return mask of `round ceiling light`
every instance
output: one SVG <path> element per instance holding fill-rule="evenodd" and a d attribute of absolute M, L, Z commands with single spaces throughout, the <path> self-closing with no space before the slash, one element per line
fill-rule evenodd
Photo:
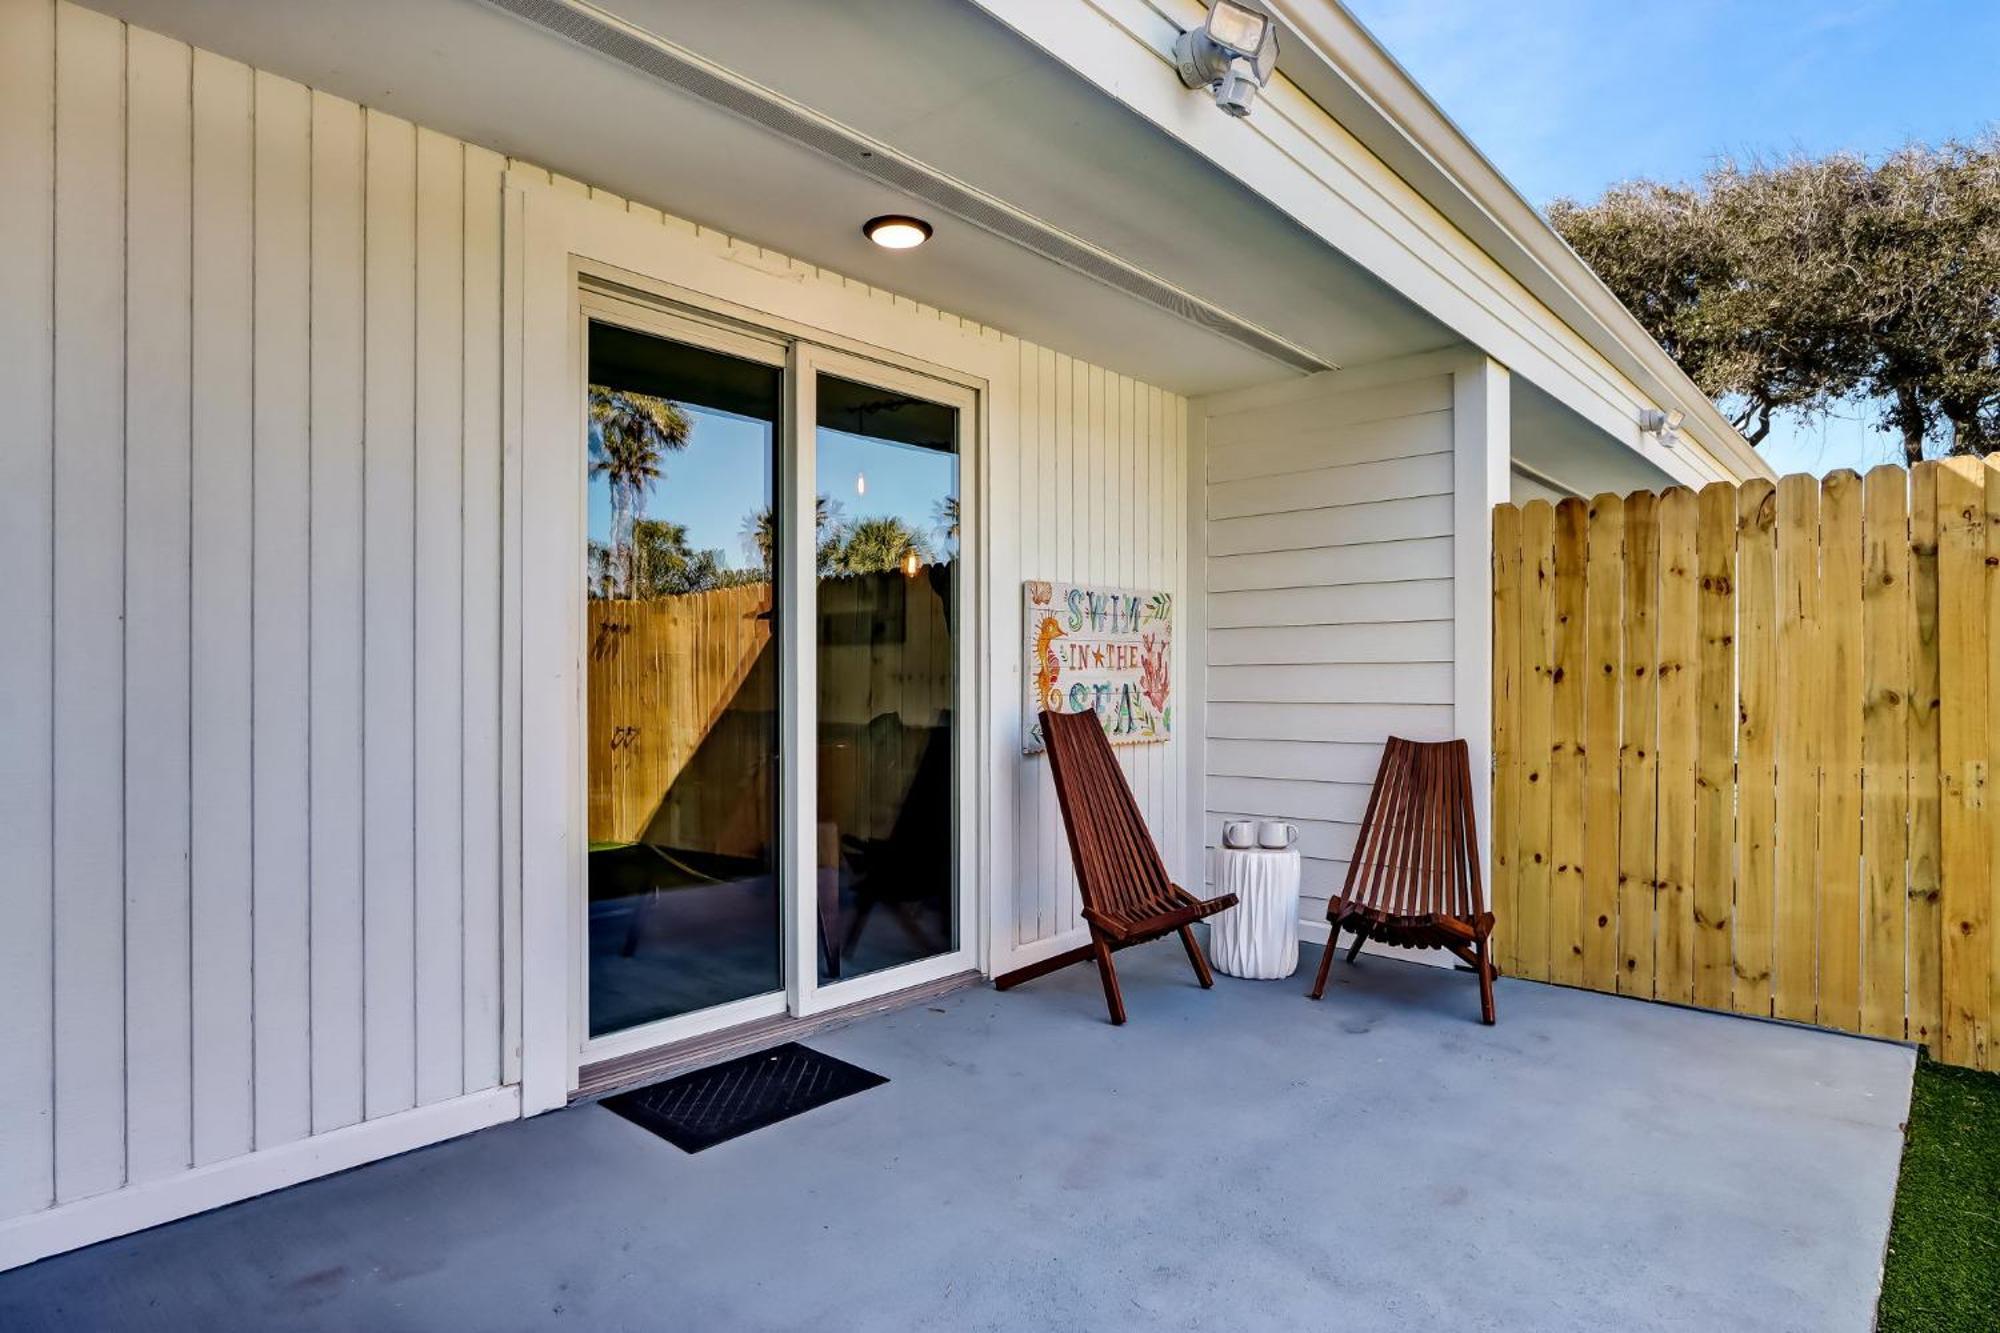
<path fill-rule="evenodd" d="M 883 215 L 871 219 L 862 226 L 863 233 L 876 244 L 885 248 L 900 250 L 918 247 L 932 236 L 932 227 L 921 219 L 903 215 Z"/>

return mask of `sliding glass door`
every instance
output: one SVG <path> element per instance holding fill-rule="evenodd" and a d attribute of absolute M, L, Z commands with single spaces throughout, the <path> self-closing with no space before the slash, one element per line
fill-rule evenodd
<path fill-rule="evenodd" d="M 588 1033 L 592 1038 L 782 989 L 778 847 L 779 710 L 775 581 L 781 536 L 773 522 L 782 368 L 746 357 L 595 319 L 588 324 L 586 624 L 587 920 Z"/>
<path fill-rule="evenodd" d="M 861 975 L 951 952 L 956 948 L 956 706 L 959 606 L 958 409 L 891 388 L 822 373 L 816 376 L 816 463 L 825 528 L 817 574 L 817 848 L 820 883 L 818 969 L 822 982 Z"/>
<path fill-rule="evenodd" d="M 764 338 L 607 298 L 585 298 L 580 326 L 585 344 L 582 701 L 586 840 L 578 952 L 580 1059 L 606 1058 L 754 1019 L 813 1012 L 969 964 L 963 860 L 965 632 L 961 463 L 974 400 L 966 389 L 821 348 Z"/>

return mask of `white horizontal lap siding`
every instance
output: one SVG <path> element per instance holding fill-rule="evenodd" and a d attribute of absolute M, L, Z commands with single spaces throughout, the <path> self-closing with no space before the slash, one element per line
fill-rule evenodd
<path fill-rule="evenodd" d="M 1174 596 L 1178 610 L 1171 676 L 1179 693 L 1189 650 L 1185 627 L 1186 401 L 1174 394 L 1028 343 L 1019 343 L 1018 443 L 1010 456 L 995 459 L 1020 497 L 1013 549 L 1020 567 L 1012 578 L 995 577 L 995 596 L 1020 599 L 1019 580 L 1041 579 L 1165 591 Z M 1045 756 L 1020 756 L 1017 729 L 1012 730 L 1016 743 L 1003 761 L 1013 766 L 1015 864 L 1012 878 L 1011 939 L 999 940 L 995 968 L 1024 963 L 1069 941 L 1081 925 L 1075 875 Z M 1118 747 L 1116 755 L 1174 876 L 1187 877 L 1173 823 L 1184 802 L 1183 741 L 1176 726 L 1176 738 L 1165 744 Z M 994 645 L 996 680 L 1012 681 L 1011 696 L 995 690 L 996 707 L 1021 710 L 1023 656 L 1017 612 L 997 619 L 1014 627 L 1014 641 Z"/>
<path fill-rule="evenodd" d="M 0 661 L 0 1062 L 0 1265 L 186 1210 L 166 1197 L 215 1201 L 351 1161 L 363 1142 L 411 1144 L 431 1132 L 398 1113 L 430 1108 L 459 1129 L 503 1112 L 501 1002 L 500 158 L 73 5 L 11 0 L 0 14 L 0 473 L 0 603 L 8 624 Z M 379 1120 L 352 1135 L 312 1147 L 328 1131 Z"/>
<path fill-rule="evenodd" d="M 1342 884 L 1386 736 L 1439 739 L 1452 735 L 1455 671 L 1453 381 L 1449 373 L 1417 373 L 1417 377 L 1342 390 L 1339 373 L 1258 404 L 1222 400 L 1206 420 L 1205 838 L 1213 846 L 1228 819 L 1280 818 L 1299 825 L 1302 860 L 1302 920 L 1322 923 L 1325 901 Z"/>

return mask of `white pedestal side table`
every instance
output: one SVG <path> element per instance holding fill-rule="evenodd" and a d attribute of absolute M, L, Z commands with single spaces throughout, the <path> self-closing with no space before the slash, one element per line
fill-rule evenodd
<path fill-rule="evenodd" d="M 1214 969 L 1244 979 L 1270 980 L 1291 977 L 1299 965 L 1300 856 L 1296 849 L 1232 848 L 1213 848 L 1214 894 L 1236 893 L 1239 904 L 1209 919 L 1209 956 Z"/>

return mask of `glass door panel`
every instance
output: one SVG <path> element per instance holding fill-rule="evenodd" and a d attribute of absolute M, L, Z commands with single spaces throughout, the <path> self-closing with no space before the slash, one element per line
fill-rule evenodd
<path fill-rule="evenodd" d="M 779 707 L 775 580 L 782 540 L 772 519 L 782 385 L 779 367 L 593 320 L 588 325 L 588 548 L 586 552 L 587 958 L 588 1033 L 595 1037 L 776 990 L 783 986 L 778 865 Z"/>
<path fill-rule="evenodd" d="M 958 408 L 824 373 L 815 379 L 816 563 L 818 970 L 825 983 L 955 951 L 961 928 L 956 912 L 957 782 L 955 711 L 960 606 Z"/>

